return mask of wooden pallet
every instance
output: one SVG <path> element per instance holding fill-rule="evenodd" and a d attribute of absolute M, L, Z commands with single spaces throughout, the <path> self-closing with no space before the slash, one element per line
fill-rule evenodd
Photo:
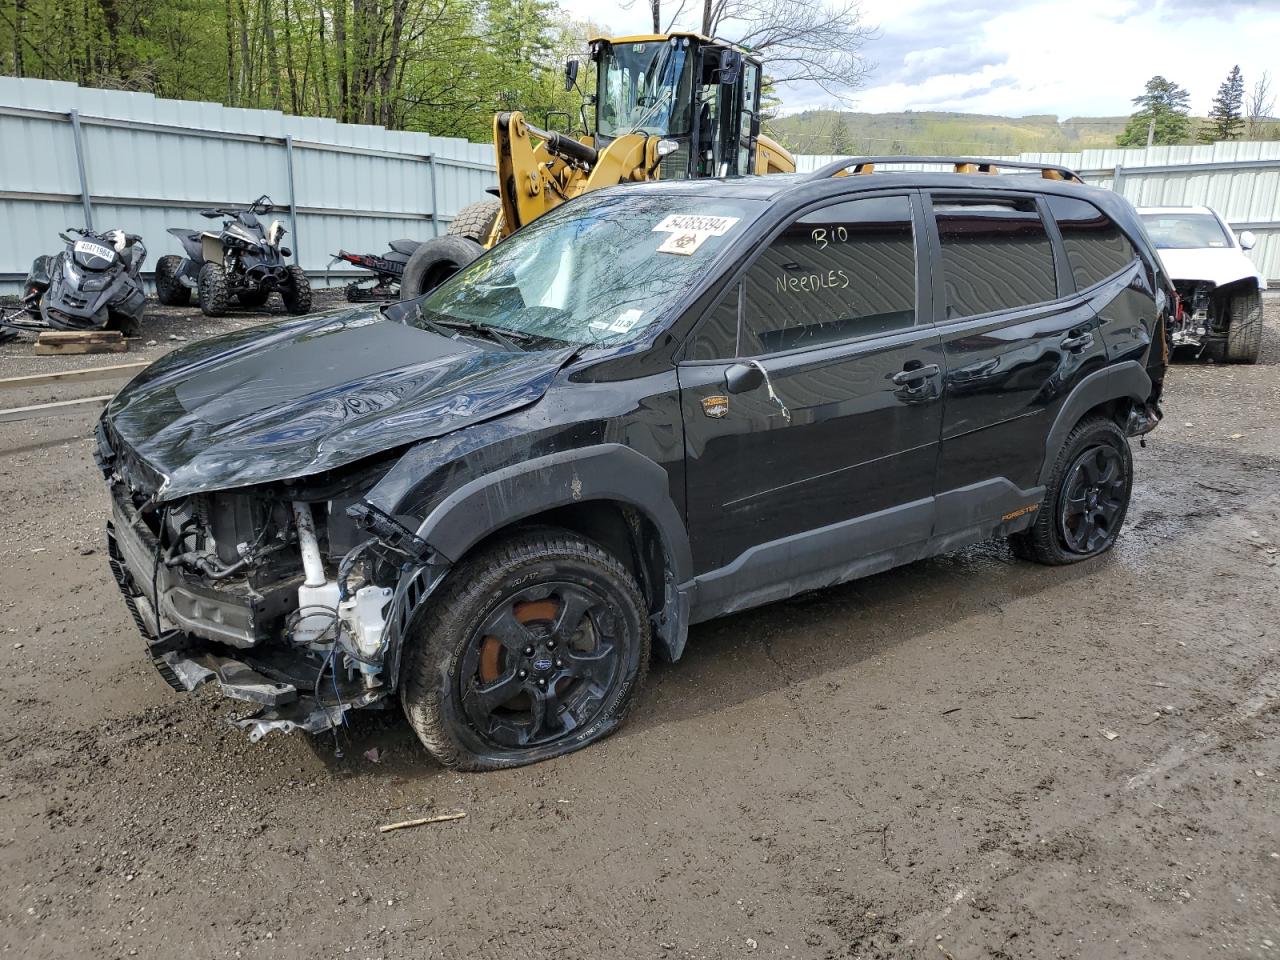
<path fill-rule="evenodd" d="M 47 331 L 39 334 L 34 349 L 36 355 L 94 354 L 102 353 L 119 353 L 128 351 L 128 342 L 119 331 Z"/>

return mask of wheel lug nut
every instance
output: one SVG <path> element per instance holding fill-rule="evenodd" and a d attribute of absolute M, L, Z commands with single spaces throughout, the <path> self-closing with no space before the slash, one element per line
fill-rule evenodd
<path fill-rule="evenodd" d="M 532 645 L 529 645 L 525 647 L 523 652 L 525 656 L 530 656 L 534 654 L 534 649 Z"/>
<path fill-rule="evenodd" d="M 547 682 L 545 678 L 540 678 L 538 681 L 538 685 L 541 687 L 546 687 Z"/>
<path fill-rule="evenodd" d="M 551 650 L 555 648 L 556 644 L 554 640 L 548 640 L 546 644 L 546 649 Z"/>
<path fill-rule="evenodd" d="M 519 678 L 523 679 L 527 677 L 527 670 L 521 669 L 518 674 Z"/>
<path fill-rule="evenodd" d="M 558 668 L 563 668 L 563 661 L 557 658 L 555 661 L 555 666 Z"/>

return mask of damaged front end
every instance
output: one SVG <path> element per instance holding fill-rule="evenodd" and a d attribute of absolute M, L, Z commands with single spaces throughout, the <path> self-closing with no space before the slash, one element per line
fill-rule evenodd
<path fill-rule="evenodd" d="M 327 483 L 325 477 L 188 496 L 169 502 L 156 502 L 157 481 L 142 464 L 113 447 L 105 427 L 98 427 L 99 461 L 109 482 L 112 504 L 108 541 L 111 568 L 158 671 L 174 689 L 185 692 L 215 680 L 225 696 L 257 705 L 257 712 L 231 721 L 256 741 L 272 730 L 320 732 L 340 724 L 350 709 L 386 706 L 396 688 L 401 640 L 416 608 L 443 576 L 444 568 L 412 533 L 358 501 L 384 469 L 379 466 L 349 471 Z"/>

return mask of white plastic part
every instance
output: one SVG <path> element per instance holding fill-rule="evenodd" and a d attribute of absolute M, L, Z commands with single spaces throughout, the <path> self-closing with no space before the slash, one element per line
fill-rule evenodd
<path fill-rule="evenodd" d="M 324 637 L 327 642 L 332 642 L 333 635 L 325 638 L 325 634 L 335 630 L 340 593 L 338 582 L 326 580 L 310 505 L 294 501 L 293 508 L 305 580 L 298 590 L 299 607 L 301 614 L 292 634 L 293 642 L 300 645 L 312 644 Z"/>
<path fill-rule="evenodd" d="M 310 505 L 302 502 L 293 502 L 293 509 L 299 545 L 302 557 L 306 586 L 317 587 L 326 583 L 321 556 L 315 531 L 314 520 Z"/>
<path fill-rule="evenodd" d="M 372 658 L 379 652 L 386 623 L 385 612 L 392 595 L 391 588 L 368 585 L 357 590 L 354 596 L 339 604 L 339 614 L 346 633 L 354 642 L 362 656 Z M 358 665 L 366 678 L 366 683 L 372 685 L 376 674 L 380 673 L 380 667 L 374 664 L 363 664 Z"/>

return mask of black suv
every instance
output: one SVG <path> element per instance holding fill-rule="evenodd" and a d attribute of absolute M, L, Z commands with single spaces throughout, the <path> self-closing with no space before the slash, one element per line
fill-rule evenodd
<path fill-rule="evenodd" d="M 615 731 L 638 693 L 651 652 L 678 659 L 691 624 L 999 536 L 1021 557 L 1058 565 L 1109 550 L 1124 520 L 1132 479 L 1129 439 L 1157 425 L 1173 292 L 1130 204 L 1063 169 L 919 158 L 938 172 L 887 172 L 873 160 L 841 161 L 813 174 L 630 185 L 587 194 L 533 222 L 422 299 L 279 322 L 181 348 L 154 364 L 111 401 L 98 430 L 99 455 L 115 507 L 109 533 L 112 568 L 162 674 L 180 691 L 217 678 L 225 694 L 261 705 L 257 713 L 234 721 L 256 738 L 273 729 L 324 730 L 342 722 L 348 709 L 401 702 L 420 739 L 443 763 L 473 770 L 523 764 L 573 750 Z"/>

